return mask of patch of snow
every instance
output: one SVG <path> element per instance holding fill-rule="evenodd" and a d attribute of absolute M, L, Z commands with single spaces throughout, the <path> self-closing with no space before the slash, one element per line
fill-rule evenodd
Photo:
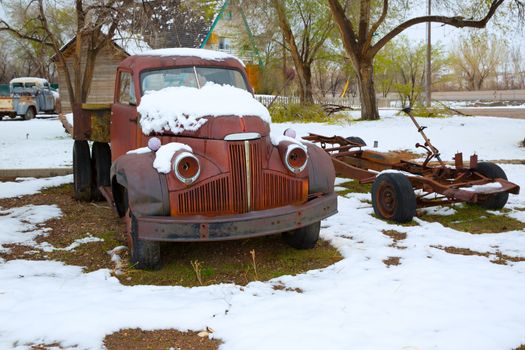
<path fill-rule="evenodd" d="M 122 269 L 126 264 L 127 263 L 123 262 L 119 254 L 124 251 L 128 249 L 126 246 L 118 246 L 107 252 L 110 256 L 112 261 L 115 265 L 113 272 L 115 275 L 119 275 L 123 274 Z"/>
<path fill-rule="evenodd" d="M 461 187 L 458 189 L 471 192 L 481 193 L 490 192 L 502 188 L 502 185 L 498 182 L 491 182 L 493 183 L 489 183 L 482 185 L 474 185 L 470 187 Z"/>
<path fill-rule="evenodd" d="M 84 244 L 96 242 L 102 242 L 105 240 L 101 238 L 88 235 L 88 236 L 76 240 L 68 246 L 64 248 L 54 248 L 54 250 L 73 251 L 80 246 Z"/>
<path fill-rule="evenodd" d="M 155 159 L 153 163 L 153 166 L 158 172 L 167 174 L 171 171 L 172 163 L 172 159 L 176 152 L 184 150 L 189 152 L 193 152 L 191 147 L 185 144 L 173 142 L 161 146 L 157 151 L 155 155 Z"/>
<path fill-rule="evenodd" d="M 0 198 L 10 198 L 39 193 L 43 189 L 73 182 L 73 175 L 64 175 L 66 176 L 61 176 L 45 178 L 18 178 L 13 182 L 0 182 Z"/>
<path fill-rule="evenodd" d="M 282 142 L 285 141 L 298 145 L 302 148 L 306 150 L 306 148 L 302 142 L 298 139 L 294 138 L 281 134 L 275 132 L 271 132 L 270 135 L 272 145 L 277 146 Z"/>
<path fill-rule="evenodd" d="M 420 211 L 425 214 L 430 215 L 447 216 L 455 214 L 457 211 L 453 208 L 449 207 L 437 206 L 436 207 L 432 207 L 422 208 Z"/>
<path fill-rule="evenodd" d="M 61 122 L 56 118 L 24 120 L 19 119 L 15 120 L 6 120 L 0 121 L 0 147 L 2 151 L 0 153 L 0 169 L 20 169 L 43 168 L 53 168 L 70 167 L 72 164 L 72 152 L 74 140 L 65 132 Z"/>
<path fill-rule="evenodd" d="M 228 59 L 235 59 L 241 63 L 244 67 L 244 63 L 238 57 L 224 52 L 205 49 L 193 48 L 164 48 L 162 49 L 158 49 L 147 51 L 140 53 L 141 56 L 186 56 L 197 57 L 206 60 L 215 60 L 222 61 Z"/>
<path fill-rule="evenodd" d="M 382 174 L 390 174 L 388 173 L 395 174 L 401 174 L 408 177 L 415 177 L 420 176 L 411 173 L 399 170 L 393 169 L 387 169 L 379 172 L 377 175 L 378 176 Z"/>
<path fill-rule="evenodd" d="M 352 179 L 342 178 L 340 177 L 336 177 L 334 182 L 334 186 L 335 185 L 337 186 L 347 182 L 352 181 Z"/>
<path fill-rule="evenodd" d="M 143 147 L 128 151 L 127 154 L 141 154 L 150 153 L 151 151 L 152 150 L 148 147 Z"/>
<path fill-rule="evenodd" d="M 10 251 L 3 245 L 12 244 L 20 244 L 30 246 L 38 246 L 34 239 L 39 236 L 48 234 L 49 229 L 43 228 L 42 224 L 51 219 L 59 218 L 62 214 L 61 210 L 55 205 L 27 205 L 29 206 L 7 209 L 0 209 L 0 251 Z"/>
<path fill-rule="evenodd" d="M 73 126 L 74 124 L 74 120 L 73 113 L 66 113 L 65 116 L 66 120 Z"/>
<path fill-rule="evenodd" d="M 145 52 L 149 52 L 153 49 L 149 45 L 144 39 L 142 35 L 138 34 L 133 34 L 121 31 L 118 35 L 113 38 L 113 42 L 118 45 L 122 48 L 130 55 L 139 55 Z"/>
<path fill-rule="evenodd" d="M 176 134 L 186 131 L 196 131 L 207 122 L 203 117 L 225 116 L 229 115 L 238 116 L 257 116 L 267 123 L 272 122 L 268 110 L 247 91 L 228 85 L 220 85 L 208 81 L 202 88 L 182 87 L 169 87 L 156 91 L 147 91 L 143 97 L 137 109 L 141 116 L 140 122 L 143 132 L 147 135 L 153 132 L 161 132 L 165 130 L 169 130 Z"/>

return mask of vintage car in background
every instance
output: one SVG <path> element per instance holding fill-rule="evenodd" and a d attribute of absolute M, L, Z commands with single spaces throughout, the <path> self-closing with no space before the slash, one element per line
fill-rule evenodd
<path fill-rule="evenodd" d="M 38 114 L 52 113 L 51 114 L 59 113 L 60 109 L 60 101 L 58 93 L 52 89 L 48 81 L 41 78 L 29 77 L 13 78 L 9 84 L 9 95 L 3 94 L 0 98 L 0 121 L 4 115 L 13 118 L 20 116 L 26 120 L 32 119 Z"/>
<path fill-rule="evenodd" d="M 89 200 L 103 195 L 114 204 L 119 215 L 125 218 L 131 263 L 140 268 L 157 268 L 160 263 L 160 242 L 215 241 L 237 239 L 282 233 L 284 241 L 296 249 L 312 249 L 318 240 L 321 220 L 337 212 L 337 199 L 334 189 L 335 172 L 330 157 L 320 148 L 313 144 L 296 139 L 293 130 L 287 130 L 286 135 L 270 135 L 270 117 L 267 109 L 255 99 L 243 63 L 233 56 L 219 52 L 197 49 L 162 49 L 128 57 L 119 65 L 116 75 L 114 103 L 110 105 L 74 105 L 74 147 L 73 154 L 75 195 L 79 199 Z M 94 141 L 90 152 L 88 140 Z"/>

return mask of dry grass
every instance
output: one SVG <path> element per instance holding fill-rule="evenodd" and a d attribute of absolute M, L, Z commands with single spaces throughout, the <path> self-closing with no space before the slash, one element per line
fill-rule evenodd
<path fill-rule="evenodd" d="M 342 259 L 338 251 L 326 241 L 319 241 L 316 247 L 310 250 L 296 250 L 283 243 L 279 235 L 258 238 L 221 242 L 177 243 L 161 243 L 163 267 L 157 271 L 145 271 L 136 269 L 125 263 L 121 274 L 116 276 L 123 284 L 130 285 L 142 284 L 195 286 L 219 283 L 233 283 L 244 285 L 255 280 L 266 280 L 283 275 L 298 274 L 314 269 L 326 267 Z M 61 218 L 48 221 L 44 226 L 52 228 L 50 236 L 38 238 L 39 242 L 46 241 L 58 248 L 66 247 L 76 240 L 90 235 L 101 238 L 104 242 L 94 242 L 82 245 L 73 251 L 38 252 L 34 254 L 26 254 L 35 248 L 23 246 L 10 246 L 12 252 L 0 254 L 6 260 L 20 259 L 33 260 L 58 260 L 70 265 L 83 266 L 87 272 L 103 268 L 113 269 L 114 265 L 108 252 L 117 246 L 126 244 L 123 235 L 125 228 L 123 223 L 106 203 L 88 203 L 76 201 L 72 197 L 72 184 L 45 190 L 40 194 L 14 199 L 0 200 L 0 207 L 6 208 L 34 204 L 57 204 L 64 214 Z M 122 260 L 127 261 L 127 251 L 121 253 Z M 198 262 L 197 269 L 194 262 Z"/>

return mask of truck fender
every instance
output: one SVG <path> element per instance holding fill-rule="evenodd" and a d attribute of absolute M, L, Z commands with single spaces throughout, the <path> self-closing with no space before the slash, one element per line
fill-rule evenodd
<path fill-rule="evenodd" d="M 137 216 L 169 216 L 170 211 L 169 200 L 169 196 L 166 175 L 158 172 L 153 166 L 153 162 L 155 158 L 155 153 L 152 152 L 143 154 L 127 154 L 123 155 L 113 162 L 110 174 L 113 195 L 117 211 L 121 217 L 124 215 L 128 204 L 131 211 Z"/>
<path fill-rule="evenodd" d="M 309 158 L 307 165 L 309 180 L 309 194 L 316 193 L 322 193 L 326 194 L 334 192 L 334 185 L 336 174 L 331 158 L 324 150 L 312 143 L 305 143 Z"/>
<path fill-rule="evenodd" d="M 16 109 L 16 114 L 19 115 L 25 115 L 27 111 L 30 107 L 33 107 L 35 110 L 35 114 L 39 113 L 38 112 L 38 110 L 34 104 L 32 104 L 25 102 L 19 102 Z"/>

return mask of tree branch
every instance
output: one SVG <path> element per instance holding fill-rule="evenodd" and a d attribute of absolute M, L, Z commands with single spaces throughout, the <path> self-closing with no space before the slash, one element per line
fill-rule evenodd
<path fill-rule="evenodd" d="M 379 18 L 372 26 L 368 34 L 365 45 L 367 48 L 371 46 L 372 40 L 373 35 L 386 18 L 388 11 L 388 0 L 383 0 L 383 6 L 381 14 Z"/>
<path fill-rule="evenodd" d="M 356 35 L 352 28 L 352 25 L 346 16 L 344 10 L 338 0 L 328 0 L 329 6 L 333 17 L 337 25 L 342 36 L 344 45 L 346 50 L 350 55 L 352 60 L 356 66 L 358 61 L 357 57 L 357 53 L 354 46 L 357 45 Z"/>
<path fill-rule="evenodd" d="M 47 46 L 52 47 L 53 45 L 52 43 L 45 40 L 41 38 L 35 37 L 32 36 L 27 33 L 23 33 L 20 29 L 16 29 L 12 27 L 4 20 L 0 20 L 0 25 L 2 25 L 2 27 L 0 27 L 0 31 L 5 31 L 10 33 L 21 39 L 24 39 L 39 43 Z"/>
<path fill-rule="evenodd" d="M 493 0 L 485 17 L 479 20 L 466 20 L 461 17 L 455 17 L 439 16 L 435 15 L 431 16 L 424 16 L 412 18 L 402 23 L 393 29 L 388 33 L 373 46 L 372 47 L 368 54 L 372 57 L 387 43 L 406 29 L 417 24 L 429 22 L 434 22 L 446 24 L 459 28 L 467 27 L 480 28 L 484 28 L 488 22 L 493 16 L 498 7 L 506 0 Z M 335 0 L 328 0 L 331 2 Z"/>

